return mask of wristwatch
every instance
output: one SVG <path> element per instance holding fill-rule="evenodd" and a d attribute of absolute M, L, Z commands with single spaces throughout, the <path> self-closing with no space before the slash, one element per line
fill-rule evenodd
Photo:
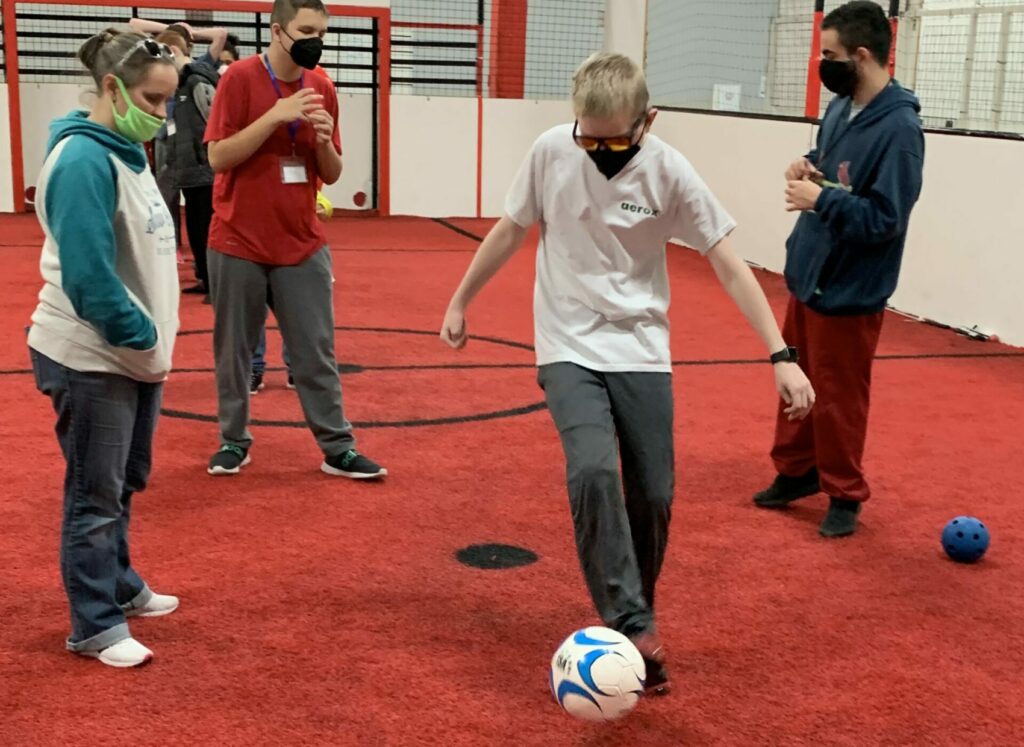
<path fill-rule="evenodd" d="M 787 347 L 771 355 L 770 361 L 773 365 L 782 362 L 786 362 L 797 363 L 799 358 L 797 348 L 792 346 L 787 346 Z"/>

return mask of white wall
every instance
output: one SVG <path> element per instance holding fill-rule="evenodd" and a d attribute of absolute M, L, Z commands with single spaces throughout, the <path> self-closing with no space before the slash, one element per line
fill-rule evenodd
<path fill-rule="evenodd" d="M 997 334 L 1004 342 L 1024 347 L 1024 301 L 1018 288 L 1024 275 L 1024 222 L 1019 175 L 1024 172 L 1024 142 L 927 134 L 923 194 L 912 216 L 900 285 L 891 302 L 897 309 L 958 327 L 978 326 L 984 331 Z M 739 222 L 735 243 L 742 256 L 772 270 L 781 271 L 785 260 L 784 242 L 796 218 L 784 210 L 782 173 L 791 160 L 808 150 L 815 128 L 805 124 L 662 111 L 655 124 L 656 132 L 686 155 Z"/>
<path fill-rule="evenodd" d="M 398 95 L 391 97 L 392 140 L 391 145 L 391 213 L 398 215 L 414 215 L 435 217 L 476 216 L 477 158 L 477 100 L 466 98 L 444 98 Z"/>
<path fill-rule="evenodd" d="M 1024 294 L 1020 291 L 1024 276 L 1024 189 L 1021 185 L 1021 175 L 1024 171 L 1024 142 L 934 134 L 926 137 L 925 176 L 921 201 L 912 219 L 901 285 L 891 302 L 899 309 L 956 326 L 979 326 L 983 331 L 996 332 L 1004 342 L 1024 347 Z"/>
<path fill-rule="evenodd" d="M 87 85 L 24 83 L 20 83 L 20 96 L 22 131 L 22 149 L 25 184 L 26 188 L 35 184 L 45 158 L 48 139 L 50 122 L 57 117 L 64 116 L 76 109 L 82 109 L 82 98 L 87 89 Z"/>
<path fill-rule="evenodd" d="M 541 133 L 558 124 L 572 121 L 572 111 L 568 100 L 527 101 L 495 99 L 484 101 L 482 212 L 484 216 L 498 216 L 502 215 L 506 193 L 533 143 Z"/>
<path fill-rule="evenodd" d="M 344 167 L 341 179 L 336 184 L 325 187 L 324 192 L 336 208 L 358 209 L 353 199 L 358 191 L 372 196 L 372 97 L 367 94 L 339 94 L 340 122 L 344 155 Z M 26 186 L 34 185 L 45 158 L 50 121 L 80 107 L 86 86 L 75 84 L 57 84 L 23 83 L 21 87 L 22 145 Z M 12 210 L 12 198 L 10 185 L 11 169 L 1 169 L 0 177 L 0 210 Z M 9 144 L 6 140 L 8 125 L 5 96 L 3 120 L 0 124 L 0 142 L 3 148 L 3 162 L 8 161 Z M 364 207 L 373 207 L 369 202 Z"/>
<path fill-rule="evenodd" d="M 785 212 L 783 194 L 783 173 L 789 162 L 809 149 L 812 129 L 807 125 L 776 121 L 710 116 L 672 112 L 659 112 L 652 131 L 684 153 L 738 223 L 734 238 L 737 249 L 745 258 L 770 269 L 781 270 L 784 262 L 784 242 L 795 222 L 794 214 Z"/>
<path fill-rule="evenodd" d="M 899 309 L 959 327 L 977 326 L 1009 343 L 1024 346 L 1024 306 L 1018 286 L 1024 275 L 1024 222 L 1019 175 L 1024 172 L 1024 142 L 928 134 L 924 192 L 913 215 L 901 283 L 892 303 Z M 740 223 L 735 242 L 744 257 L 775 271 L 784 264 L 784 242 L 795 219 L 783 209 L 782 173 L 790 159 L 808 150 L 815 129 L 807 124 L 661 111 L 654 127 L 658 134 L 685 153 Z M 393 96 L 392 159 L 393 212 L 438 216 L 475 215 L 476 145 L 476 100 L 467 99 L 427 99 Z M 506 191 L 534 139 L 549 126 L 572 120 L 568 101 L 484 100 L 482 209 L 485 216 L 500 216 Z M 347 180 L 328 191 L 337 206 L 347 206 L 360 180 L 369 180 L 369 96 L 342 99 Z M 60 114 L 77 100 L 77 88 L 27 85 L 23 91 L 23 113 L 35 124 L 24 129 L 27 174 L 31 183 L 40 163 L 48 108 L 56 107 Z M 10 169 L 0 167 L 0 210 L 11 210 Z M 7 154 L 6 89 L 0 85 L 0 153 Z M 356 114 L 364 106 L 368 116 Z M 359 122 L 367 124 L 361 135 Z"/>
<path fill-rule="evenodd" d="M 437 217 L 471 217 L 476 215 L 477 165 L 477 99 L 404 96 L 392 96 L 391 213 Z M 568 101 L 529 101 L 505 99 L 488 99 L 483 101 L 483 181 L 481 193 L 482 215 L 495 216 L 502 214 L 506 192 L 537 136 L 549 127 L 572 120 Z"/>
<path fill-rule="evenodd" d="M 624 54 L 643 66 L 645 62 L 647 34 L 647 0 L 605 0 L 605 35 L 603 51 Z"/>
<path fill-rule="evenodd" d="M 372 159 L 372 130 L 374 126 L 372 95 L 366 94 L 348 94 L 339 92 L 339 120 L 341 132 L 343 155 L 343 174 L 336 184 L 324 187 L 323 192 L 336 209 L 365 209 L 372 207 L 373 192 L 372 181 L 373 166 Z M 367 203 L 361 208 L 352 200 L 358 191 L 367 195 Z"/>
<path fill-rule="evenodd" d="M 12 212 L 14 208 L 13 201 L 12 172 L 10 164 L 10 137 L 7 84 L 3 82 L 0 86 L 0 165 L 0 213 Z"/>

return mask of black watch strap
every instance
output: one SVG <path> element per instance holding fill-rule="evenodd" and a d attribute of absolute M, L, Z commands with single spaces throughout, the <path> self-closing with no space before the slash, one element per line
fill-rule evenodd
<path fill-rule="evenodd" d="M 798 349 L 792 346 L 787 346 L 787 347 L 771 355 L 770 360 L 773 365 L 782 362 L 787 362 L 798 363 Z"/>

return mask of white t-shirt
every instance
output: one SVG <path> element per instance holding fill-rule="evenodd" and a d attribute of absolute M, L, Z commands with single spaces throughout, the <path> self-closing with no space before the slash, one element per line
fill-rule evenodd
<path fill-rule="evenodd" d="M 505 212 L 520 227 L 541 223 L 541 238 L 537 254 L 534 312 L 537 365 L 568 362 L 602 372 L 671 372 L 668 312 L 670 295 L 666 264 L 666 242 L 675 237 L 704 255 L 735 228 L 735 223 L 683 155 L 655 136 L 648 134 L 639 152 L 616 177 L 608 180 L 572 138 L 572 125 L 560 125 L 539 136 L 506 197 Z"/>

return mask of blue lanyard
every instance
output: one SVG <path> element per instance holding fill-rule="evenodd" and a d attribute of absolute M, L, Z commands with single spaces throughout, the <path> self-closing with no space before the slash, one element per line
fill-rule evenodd
<path fill-rule="evenodd" d="M 263 55 L 263 59 L 271 81 L 274 88 L 279 98 L 284 98 L 284 94 L 272 69 L 268 55 L 265 51 Z M 293 121 L 288 124 L 289 136 L 292 142 L 293 150 L 296 137 L 300 124 L 298 121 Z M 300 73 L 299 83 L 300 91 L 303 87 L 304 81 L 304 73 Z"/>

